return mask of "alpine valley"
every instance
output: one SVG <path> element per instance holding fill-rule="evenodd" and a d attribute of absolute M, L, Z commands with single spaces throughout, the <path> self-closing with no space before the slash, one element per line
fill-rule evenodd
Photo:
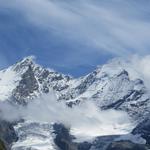
<path fill-rule="evenodd" d="M 115 59 L 104 65 L 97 67 L 97 69 L 85 76 L 78 78 L 74 78 L 69 75 L 65 75 L 50 69 L 45 68 L 37 64 L 32 56 L 30 56 L 5 69 L 0 71 L 0 103 L 2 106 L 0 106 L 1 111 L 0 126 L 0 150 L 148 150 L 150 145 L 150 96 L 149 91 L 140 78 L 134 79 L 132 78 L 128 69 L 120 59 Z M 2 104 L 8 104 L 14 108 L 18 106 L 23 109 L 25 109 L 35 101 L 44 95 L 48 95 L 49 97 L 52 92 L 55 94 L 57 103 L 63 103 L 70 112 L 75 110 L 75 108 L 85 108 L 89 115 L 93 113 L 91 104 L 91 108 L 86 106 L 88 101 L 95 104 L 97 108 L 105 119 L 105 125 L 97 129 L 95 125 L 95 133 L 91 132 L 94 130 L 87 124 L 87 128 L 83 126 L 80 129 L 80 123 L 78 123 L 79 128 L 73 130 L 72 126 L 66 126 L 66 124 L 60 121 L 51 122 L 20 118 L 11 120 L 3 118 L 3 111 L 6 111 Z M 119 124 L 112 114 L 117 112 L 124 113 L 129 116 L 130 124 Z M 50 105 L 59 115 L 64 112 L 57 107 L 55 108 L 53 100 Z M 94 125 L 95 123 L 91 116 L 88 121 Z M 39 110 L 37 116 L 44 112 L 39 106 Z M 13 116 L 13 112 L 10 108 L 9 117 Z M 69 121 L 75 120 L 77 117 L 72 117 Z M 16 109 L 15 113 L 20 113 L 20 110 Z M 105 112 L 109 113 L 107 115 L 103 114 Z M 122 118 L 120 119 L 124 120 L 127 118 Z M 82 120 L 85 120 L 84 115 Z M 113 121 L 113 128 L 111 125 Z M 90 135 L 93 138 L 89 138 Z M 53 114 L 48 115 L 52 116 Z"/>

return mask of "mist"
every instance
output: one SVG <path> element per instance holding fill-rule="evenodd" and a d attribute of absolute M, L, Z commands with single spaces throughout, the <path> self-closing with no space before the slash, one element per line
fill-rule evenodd
<path fill-rule="evenodd" d="M 148 91 L 149 93 L 150 91 L 150 66 L 149 68 L 150 64 L 150 55 L 146 55 L 142 56 L 136 54 L 134 55 L 128 56 L 128 58 L 119 58 L 115 59 L 117 58 L 113 59 L 116 60 L 119 62 L 121 68 L 122 68 L 128 72 L 130 80 L 134 80 L 139 79 L 143 80 L 144 84 Z"/>
<path fill-rule="evenodd" d="M 137 77 L 135 78 L 139 78 L 143 80 L 145 85 L 150 92 L 150 66 L 149 68 L 150 64 L 150 55 L 142 56 L 144 57 L 137 55 L 133 56 L 132 57 L 130 63 L 130 68 L 132 68 L 133 68 L 132 72 L 131 69 L 129 70 L 131 71 L 129 71 L 131 75 Z"/>
<path fill-rule="evenodd" d="M 83 102 L 79 105 L 72 108 L 68 107 L 63 100 L 58 102 L 54 92 L 50 92 L 50 94 L 45 95 L 31 102 L 25 107 L 21 106 L 14 106 L 7 103 L 2 103 L 4 104 L 0 105 L 1 113 L 0 112 L 1 118 L 2 118 L 8 121 L 13 121 L 21 119 L 30 120 L 35 121 L 33 122 L 48 123 L 61 123 L 65 125 L 66 127 L 70 129 L 71 134 L 75 136 L 78 140 L 76 141 L 89 140 L 97 136 L 106 135 L 126 134 L 130 132 L 132 130 L 133 126 L 128 115 L 124 112 L 114 110 L 102 111 L 90 100 L 85 101 L 87 102 Z"/>

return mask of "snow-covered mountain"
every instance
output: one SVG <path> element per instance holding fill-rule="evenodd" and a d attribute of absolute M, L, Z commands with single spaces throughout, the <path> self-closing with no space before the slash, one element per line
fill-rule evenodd
<path fill-rule="evenodd" d="M 30 56 L 4 70 L 0 70 L 0 101 L 3 102 L 9 101 L 9 102 L 26 107 L 30 101 L 34 101 L 34 99 L 52 90 L 56 93 L 57 99 L 59 101 L 64 101 L 69 107 L 73 107 L 85 101 L 94 101 L 99 109 L 105 110 L 109 109 L 113 109 L 120 110 L 127 112 L 132 119 L 133 122 L 140 123 L 149 117 L 150 105 L 150 96 L 148 91 L 141 79 L 131 79 L 130 73 L 120 60 L 113 60 L 102 66 L 100 66 L 95 70 L 87 75 L 79 78 L 74 78 L 70 76 L 59 73 L 51 69 L 44 68 L 35 62 L 34 57 Z M 44 150 L 57 150 L 59 146 L 55 140 L 57 136 L 56 137 L 55 131 L 52 124 L 43 123 L 39 123 L 32 121 L 24 121 L 15 125 L 14 127 L 18 137 L 18 141 L 13 144 L 12 149 L 15 150 L 30 149 L 37 150 L 35 149 Z M 81 143 L 80 145 L 72 143 L 71 148 L 68 148 L 68 150 L 78 149 L 87 150 L 94 150 L 96 146 L 92 146 L 85 143 Z M 96 141 L 105 141 L 96 139 L 95 143 L 100 144 Z M 106 141 L 114 139 L 109 137 Z M 60 127 L 58 125 L 57 129 Z M 85 146 L 87 148 L 82 148 Z"/>

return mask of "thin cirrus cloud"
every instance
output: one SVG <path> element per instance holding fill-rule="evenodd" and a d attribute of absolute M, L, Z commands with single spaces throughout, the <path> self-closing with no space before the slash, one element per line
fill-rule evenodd
<path fill-rule="evenodd" d="M 18 49 L 22 51 L 19 58 L 26 55 L 25 50 L 29 49 L 29 56 L 30 53 L 35 55 L 43 61 L 49 62 L 48 66 L 66 73 L 67 72 L 72 72 L 69 68 L 78 70 L 75 72 L 82 72 L 83 68 L 82 66 L 95 66 L 104 62 L 111 57 L 120 56 L 126 57 L 133 54 L 137 54 L 144 55 L 149 54 L 150 44 L 149 40 L 150 38 L 150 32 L 149 28 L 150 24 L 149 10 L 150 2 L 146 0 L 100 0 L 78 0 L 74 1 L 66 0 L 11 0 L 13 1 L 5 0 L 0 0 L 0 9 L 4 8 L 8 10 L 15 10 L 19 17 L 14 21 L 18 21 L 17 27 L 14 23 L 14 28 L 8 26 L 8 32 L 12 33 L 17 36 L 16 40 L 13 35 L 7 38 L 11 41 L 9 45 L 16 46 L 13 50 Z M 18 28 L 20 34 L 15 32 Z"/>
<path fill-rule="evenodd" d="M 102 0 L 99 2 L 95 0 L 94 1 L 88 0 L 84 0 L 70 1 L 66 0 L 62 1 L 56 0 L 13 0 L 13 3 L 9 4 L 10 6 L 20 10 L 27 19 L 34 24 L 42 28 L 46 28 L 52 31 L 60 36 L 64 36 L 66 38 L 74 40 L 79 40 L 80 42 L 84 42 L 91 46 L 99 48 L 99 50 L 107 51 L 116 55 L 132 54 L 132 52 L 143 53 L 147 53 L 150 46 L 149 42 L 150 36 L 149 25 L 150 27 L 150 18 L 147 17 L 150 12 L 148 8 L 150 4 L 148 1 L 137 0 L 139 1 L 132 0 L 130 1 L 116 0 L 106 1 Z"/>

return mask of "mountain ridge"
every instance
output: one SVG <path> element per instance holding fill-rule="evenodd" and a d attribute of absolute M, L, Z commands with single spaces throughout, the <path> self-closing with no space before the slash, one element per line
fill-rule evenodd
<path fill-rule="evenodd" d="M 106 64 L 98 67 L 97 69 L 83 77 L 75 78 L 58 72 L 51 69 L 44 68 L 35 62 L 35 57 L 30 56 L 25 58 L 21 61 L 12 66 L 7 69 L 0 71 L 2 78 L 3 72 L 7 79 L 7 74 L 13 74 L 9 82 L 13 82 L 12 83 L 14 87 L 9 90 L 10 96 L 9 94 L 5 97 L 12 99 L 17 103 L 22 104 L 27 104 L 30 99 L 34 99 L 44 93 L 48 93 L 51 90 L 55 91 L 58 98 L 58 100 L 64 100 L 70 105 L 77 103 L 83 100 L 90 99 L 97 102 L 97 104 L 100 108 L 105 109 L 111 108 L 120 109 L 124 110 L 129 109 L 129 111 L 133 111 L 133 115 L 137 113 L 139 115 L 139 111 L 138 107 L 146 104 L 144 110 L 149 108 L 150 97 L 144 83 L 141 79 L 136 79 L 134 80 L 130 79 L 129 73 L 126 70 L 121 64 L 120 60 L 118 59 L 110 61 Z M 0 81 L 0 85 L 1 89 L 5 86 L 7 88 L 8 83 L 5 85 L 1 84 L 2 81 Z M 136 113 L 135 111 L 136 107 L 138 109 Z M 139 116 L 136 117 L 139 118 Z"/>
<path fill-rule="evenodd" d="M 99 109 L 106 110 L 112 109 L 121 110 L 127 112 L 130 116 L 137 124 L 143 121 L 148 118 L 150 111 L 150 97 L 147 89 L 144 83 L 141 79 L 131 79 L 128 71 L 119 59 L 114 60 L 110 61 L 106 64 L 98 67 L 97 69 L 83 77 L 76 78 L 66 75 L 57 72 L 51 69 L 47 69 L 37 64 L 36 64 L 34 56 L 29 56 L 20 61 L 6 69 L 0 71 L 0 88 L 3 89 L 0 93 L 1 95 L 0 99 L 2 102 L 6 100 L 19 105 L 25 106 L 30 102 L 44 94 L 49 93 L 52 89 L 55 93 L 58 101 L 64 101 L 68 106 L 72 107 L 81 103 L 85 101 L 94 101 Z M 16 150 L 29 148 L 34 149 L 41 149 L 29 142 L 31 137 L 37 146 L 38 142 L 44 145 L 44 139 L 48 142 L 46 147 L 52 147 L 52 150 L 57 146 L 52 141 L 51 133 L 53 133 L 53 130 L 51 126 L 32 122 L 25 121 L 24 123 L 20 123 L 15 127 L 15 131 L 18 133 L 19 139 L 15 146 L 11 149 Z M 35 129 L 37 130 L 37 132 L 31 131 Z M 49 131 L 49 135 L 47 135 L 46 131 Z M 40 142 L 39 138 L 43 137 Z M 27 145 L 25 148 L 25 143 Z"/>

